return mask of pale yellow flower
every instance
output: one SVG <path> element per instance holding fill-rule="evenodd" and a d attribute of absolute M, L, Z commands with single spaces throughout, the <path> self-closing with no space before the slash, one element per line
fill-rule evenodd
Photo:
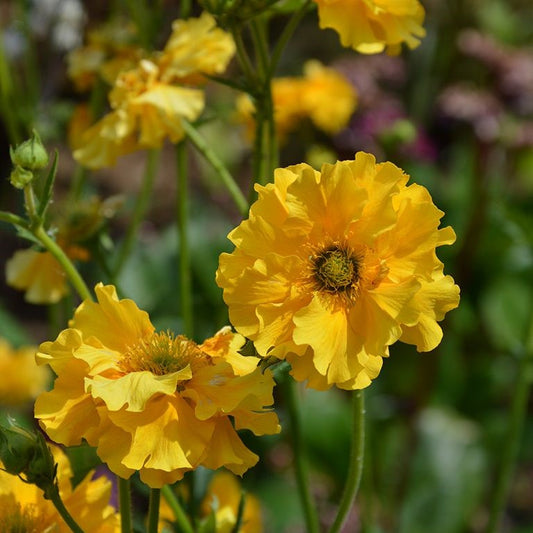
<path fill-rule="evenodd" d="M 451 277 L 443 275 L 443 265 L 436 256 L 436 247 L 454 242 L 455 235 L 451 227 L 438 228 L 443 212 L 436 208 L 427 190 L 416 184 L 407 185 L 409 177 L 390 162 L 377 164 L 373 156 L 360 151 L 353 160 L 323 165 L 320 172 L 305 164 L 275 170 L 274 183 L 263 186 L 255 185 L 259 198 L 250 208 L 250 216 L 228 235 L 236 249 L 230 254 L 221 254 L 217 282 L 223 290 L 231 321 L 237 331 L 252 340 L 259 354 L 286 359 L 291 363 L 293 376 L 300 381 L 308 380 L 309 387 L 324 389 L 332 385 L 347 389 L 365 388 L 379 374 L 383 358 L 389 356 L 389 346 L 399 340 L 416 345 L 419 351 L 429 351 L 441 343 L 442 331 L 437 322 L 459 303 L 459 289 Z"/>
<path fill-rule="evenodd" d="M 416 48 L 420 43 L 420 39 L 426 35 L 423 25 L 425 11 L 418 0 L 314 0 L 318 7 L 319 24 L 321 28 L 332 28 L 339 34 L 342 46 L 351 47 L 361 53 L 370 54 L 378 53 L 386 50 L 391 54 L 399 53 L 402 43 L 406 43 L 409 48 Z"/>
<path fill-rule="evenodd" d="M 114 286 L 96 286 L 97 302 L 85 301 L 78 307 L 68 329 L 60 333 L 56 341 L 43 343 L 37 356 L 39 363 L 49 363 L 57 376 L 52 392 L 43 393 L 36 401 L 35 415 L 43 428 L 54 441 L 69 445 L 79 444 L 82 438 L 97 449 L 98 456 L 119 476 L 127 478 L 139 470 L 141 479 L 154 488 L 181 479 L 184 473 L 201 465 L 214 470 L 223 466 L 240 475 L 257 462 L 258 457 L 244 446 L 235 430 L 246 428 L 258 435 L 279 432 L 277 417 L 268 407 L 273 404 L 272 391 L 274 383 L 270 372 L 257 368 L 258 359 L 238 354 L 245 339 L 226 328 L 199 345 L 181 336 L 175 336 L 168 332 L 156 332 L 147 315 L 130 300 L 118 300 Z"/>

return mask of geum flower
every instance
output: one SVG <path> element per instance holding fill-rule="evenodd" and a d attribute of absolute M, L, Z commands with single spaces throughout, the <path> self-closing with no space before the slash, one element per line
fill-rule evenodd
<path fill-rule="evenodd" d="M 334 384 L 343 389 L 365 388 L 380 373 L 383 357 L 389 356 L 389 346 L 398 340 L 415 345 L 419 351 L 428 351 L 438 346 L 443 333 L 437 322 L 459 303 L 459 290 L 452 278 L 443 274 L 443 265 L 436 256 L 436 246 L 454 243 L 455 235 L 451 227 L 437 229 L 443 212 L 436 208 L 427 190 L 416 184 L 407 185 L 409 177 L 391 162 L 376 164 L 373 155 L 359 152 L 353 160 L 323 165 L 320 172 L 305 164 L 275 170 L 274 182 L 265 186 L 255 185 L 259 198 L 251 207 L 249 217 L 228 235 L 236 250 L 221 255 L 216 278 L 229 308 L 230 321 L 239 332 L 253 341 L 261 356 L 271 355 L 290 361 L 295 379 L 308 380 L 310 388 L 325 389 Z"/>
<path fill-rule="evenodd" d="M 204 92 L 199 85 L 205 83 L 206 75 L 219 73 L 225 70 L 235 51 L 235 46 L 230 35 L 216 27 L 216 22 L 210 15 L 205 14 L 198 18 L 175 22 L 173 26 L 173 32 L 164 50 L 140 60 L 136 67 L 119 72 L 109 96 L 111 111 L 79 136 L 74 154 L 75 160 L 90 168 L 97 169 L 114 165 L 118 157 L 141 149 L 161 147 L 166 137 L 175 144 L 185 136 L 181 120 L 195 121 L 204 110 Z"/>
<path fill-rule="evenodd" d="M 390 54 L 394 55 L 400 52 L 402 43 L 406 43 L 409 48 L 416 48 L 420 43 L 420 38 L 425 37 L 425 31 L 422 26 L 425 14 L 424 9 L 418 0 L 314 0 L 318 7 L 319 26 L 323 29 L 332 28 L 339 34 L 342 45 L 346 47 L 351 47 L 361 53 L 370 54 L 379 53 L 385 50 Z"/>
<path fill-rule="evenodd" d="M 112 483 L 104 476 L 93 479 L 94 471 L 89 472 L 81 482 L 73 489 L 71 482 L 73 475 L 68 458 L 57 446 L 51 446 L 52 452 L 57 463 L 57 480 L 60 496 L 70 514 L 86 533 L 118 533 L 120 529 L 120 517 L 109 503 L 111 496 Z M 50 500 L 45 499 L 43 491 L 35 485 L 29 484 L 17 476 L 4 472 L 0 470 L 0 532 L 20 532 L 35 533 L 40 532 L 67 533 L 71 531 Z"/>
<path fill-rule="evenodd" d="M 97 449 L 98 455 L 114 473 L 126 479 L 139 470 L 141 479 L 153 488 L 181 479 L 185 473 L 201 465 L 214 469 L 224 466 L 239 475 L 255 464 L 259 458 L 244 446 L 235 430 L 249 429 L 257 435 L 279 432 L 277 416 L 267 407 L 273 404 L 272 391 L 274 384 L 271 374 L 256 367 L 259 359 L 241 356 L 238 352 L 245 340 L 226 327 L 199 346 L 181 335 L 155 331 L 146 312 L 140 310 L 132 300 L 118 300 L 114 286 L 96 286 L 97 302 L 85 301 L 78 307 L 68 329 L 60 333 L 56 341 L 43 343 L 37 355 L 38 363 L 49 363 L 57 376 L 53 390 L 40 396 L 35 404 L 35 416 L 52 440 L 68 445 L 78 445 L 82 438 Z"/>

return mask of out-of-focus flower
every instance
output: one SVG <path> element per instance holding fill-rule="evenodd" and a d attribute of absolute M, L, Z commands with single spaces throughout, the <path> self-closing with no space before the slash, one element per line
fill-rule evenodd
<path fill-rule="evenodd" d="M 118 300 L 114 286 L 96 286 L 97 303 L 85 301 L 78 307 L 68 329 L 61 332 L 56 341 L 43 343 L 37 355 L 38 363 L 48 363 L 58 376 L 51 392 L 43 393 L 36 401 L 35 414 L 43 428 L 54 441 L 69 445 L 79 444 L 82 438 L 97 448 L 97 453 L 113 472 L 126 479 L 138 470 L 143 481 L 154 488 L 174 482 L 199 465 L 215 469 L 223 466 L 240 475 L 257 462 L 258 457 L 244 446 L 235 430 L 246 428 L 258 435 L 279 432 L 277 415 L 264 407 L 273 404 L 272 391 L 274 382 L 270 373 L 257 368 L 258 358 L 241 356 L 238 352 L 245 339 L 226 328 L 200 345 L 184 337 L 165 332 L 155 332 L 147 314 L 139 309 L 132 300 Z"/>
<path fill-rule="evenodd" d="M 104 477 L 92 480 L 93 472 L 89 473 L 74 489 L 71 484 L 72 473 L 67 456 L 55 445 L 51 450 L 57 463 L 57 480 L 61 498 L 67 509 L 77 523 L 88 533 L 114 533 L 120 531 L 120 517 L 109 504 L 111 492 L 111 482 Z M 50 500 L 45 499 L 42 490 L 36 486 L 25 482 L 17 476 L 0 471 L 0 530 L 7 532 L 48 532 L 67 533 L 71 531 Z"/>
<path fill-rule="evenodd" d="M 343 75 L 331 68 L 326 67 L 317 61 L 308 61 L 304 67 L 304 77 L 286 77 L 274 79 L 272 83 L 272 95 L 274 110 L 274 118 L 278 135 L 283 139 L 289 132 L 294 130 L 302 119 L 309 118 L 316 127 L 329 134 L 336 133 L 346 126 L 357 105 L 357 93 Z M 252 100 L 246 95 L 241 95 L 237 100 L 237 119 L 246 124 L 248 136 L 252 138 L 254 129 L 254 116 L 255 110 Z"/>
<path fill-rule="evenodd" d="M 175 23 L 173 33 L 164 51 L 152 55 L 150 59 L 142 59 L 135 68 L 120 72 L 109 95 L 111 111 L 79 137 L 78 147 L 74 152 L 74 158 L 87 167 L 96 169 L 114 165 L 117 158 L 140 149 L 160 147 L 167 136 L 173 144 L 184 138 L 182 119 L 195 120 L 204 109 L 204 91 L 196 86 L 201 81 L 205 81 L 204 74 L 212 74 L 224 71 L 234 52 L 234 46 L 228 34 L 216 28 L 214 19 L 205 13 L 200 19 L 191 19 Z M 213 53 L 207 54 L 206 49 Z"/>
<path fill-rule="evenodd" d="M 0 405 L 9 406 L 17 406 L 33 400 L 42 392 L 46 389 L 51 376 L 48 370 L 36 364 L 35 359 L 36 347 L 24 346 L 17 349 L 12 348 L 6 340 L 0 338 L 0 374 L 2 377 L 0 381 Z"/>
<path fill-rule="evenodd" d="M 438 229 L 443 212 L 436 208 L 427 190 L 416 184 L 406 185 L 409 177 L 391 162 L 376 164 L 373 156 L 360 151 L 353 161 L 342 161 L 332 165 L 325 164 L 319 172 L 304 164 L 276 170 L 273 184 L 255 186 L 260 198 L 251 206 L 249 218 L 230 233 L 229 237 L 236 247 L 232 254 L 221 254 L 216 282 L 222 287 L 232 323 L 240 333 L 252 340 L 259 354 L 286 359 L 291 363 L 293 376 L 300 381 L 308 380 L 310 387 L 324 389 L 334 384 L 343 389 L 365 388 L 379 374 L 383 357 L 389 356 L 389 346 L 398 340 L 415 345 L 419 351 L 429 351 L 440 343 L 442 331 L 437 322 L 459 303 L 459 290 L 451 277 L 443 275 L 443 265 L 436 256 L 436 247 L 454 242 L 455 235 L 451 227 Z"/>
<path fill-rule="evenodd" d="M 241 525 L 239 531 L 243 533 L 262 533 L 263 527 L 260 502 L 253 494 L 243 492 L 241 485 L 235 475 L 225 471 L 217 471 L 209 483 L 205 497 L 201 505 L 202 518 L 207 519 L 213 512 L 215 521 L 215 533 L 231 533 L 235 528 L 237 522 L 239 505 L 244 493 L 245 501 Z M 174 521 L 174 514 L 166 502 L 162 499 L 160 511 L 160 527 L 164 533 L 174 532 L 171 525 Z"/>
<path fill-rule="evenodd" d="M 314 0 L 318 7 L 319 24 L 321 28 L 332 28 L 339 34 L 342 45 L 346 47 L 351 47 L 361 53 L 370 54 L 379 53 L 385 50 L 390 54 L 396 54 L 400 52 L 402 43 L 406 43 L 411 48 L 417 47 L 420 43 L 420 38 L 425 37 L 425 31 L 422 25 L 424 20 L 425 12 L 418 0 Z"/>

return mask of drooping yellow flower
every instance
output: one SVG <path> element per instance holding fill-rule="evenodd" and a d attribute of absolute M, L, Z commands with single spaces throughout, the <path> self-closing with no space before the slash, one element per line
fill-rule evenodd
<path fill-rule="evenodd" d="M 120 517 L 109 503 L 111 495 L 111 482 L 105 477 L 93 478 L 93 472 L 89 472 L 85 478 L 73 489 L 71 483 L 72 473 L 67 456 L 55 445 L 51 450 L 57 463 L 57 480 L 61 498 L 70 514 L 86 533 L 114 533 L 120 531 Z M 24 482 L 17 476 L 0 471 L 0 532 L 42 533 L 40 532 L 67 533 L 71 531 L 50 500 L 45 499 L 42 490 L 36 486 Z"/>
<path fill-rule="evenodd" d="M 352 47 L 360 53 L 369 54 L 379 53 L 385 50 L 390 54 L 396 54 L 400 52 L 402 43 L 406 43 L 409 48 L 416 48 L 420 43 L 420 38 L 425 37 L 425 31 L 422 25 L 425 14 L 424 9 L 418 0 L 314 0 L 318 7 L 319 24 L 321 28 L 332 28 L 339 34 L 342 45 L 346 47 Z"/>
<path fill-rule="evenodd" d="M 139 61 L 137 67 L 119 72 L 109 96 L 111 111 L 79 137 L 78 147 L 74 151 L 74 158 L 88 168 L 96 169 L 114 165 L 119 157 L 140 149 L 159 148 L 167 136 L 174 144 L 184 137 L 182 120 L 194 121 L 204 109 L 204 91 L 197 85 L 205 80 L 205 74 L 219 73 L 225 69 L 234 52 L 234 45 L 230 35 L 215 27 L 215 20 L 205 13 L 201 18 L 176 22 L 173 27 L 173 33 L 165 49 Z M 212 56 L 205 51 L 213 51 Z"/>
<path fill-rule="evenodd" d="M 272 94 L 276 131 L 282 140 L 290 132 L 295 130 L 303 119 L 309 118 L 316 127 L 329 134 L 336 134 L 346 126 L 357 105 L 357 94 L 355 89 L 342 74 L 331 68 L 326 67 L 317 61 L 308 61 L 304 66 L 304 75 L 300 77 L 289 77 L 275 78 L 272 83 Z M 248 137 L 253 138 L 255 106 L 248 95 L 241 95 L 236 102 L 238 120 L 246 124 Z"/>
<path fill-rule="evenodd" d="M 26 346 L 16 349 L 12 348 L 10 344 L 4 339 L 0 338 L 0 405 L 7 406 L 17 406 L 33 400 L 42 392 L 46 389 L 51 376 L 47 369 L 39 366 L 35 362 L 36 347 Z"/>
<path fill-rule="evenodd" d="M 236 476 L 226 471 L 221 470 L 216 472 L 208 485 L 206 494 L 201 504 L 201 518 L 207 518 L 214 512 L 216 533 L 231 533 L 235 528 L 237 521 L 239 504 L 243 493 L 242 488 Z M 240 533 L 263 533 L 263 528 L 260 501 L 252 494 L 246 493 Z M 165 533 L 174 531 L 171 525 L 175 520 L 174 513 L 163 498 L 160 509 L 160 529 Z"/>
<path fill-rule="evenodd" d="M 245 340 L 227 327 L 199 346 L 182 336 L 175 336 L 168 332 L 155 332 L 146 312 L 140 311 L 132 300 L 118 300 L 114 286 L 96 286 L 97 303 L 85 301 L 78 307 L 68 329 L 60 333 L 56 341 L 43 343 L 37 355 L 38 363 L 49 363 L 57 376 L 52 391 L 41 395 L 36 401 L 35 414 L 43 428 L 54 441 L 69 445 L 79 444 L 82 438 L 97 448 L 97 453 L 113 472 L 126 479 L 138 470 L 143 481 L 155 488 L 182 478 L 184 473 L 201 465 L 214 469 L 223 466 L 240 475 L 257 462 L 258 457 L 245 447 L 235 430 L 246 428 L 258 435 L 280 431 L 276 415 L 264 407 L 272 405 L 272 375 L 257 368 L 258 359 L 241 356 L 237 351 Z"/>
<path fill-rule="evenodd" d="M 228 235 L 236 247 L 232 254 L 221 254 L 217 282 L 223 289 L 232 324 L 242 334 L 252 340 L 261 356 L 272 355 L 290 361 L 295 379 L 309 381 L 309 387 L 324 389 L 334 384 L 343 389 L 365 388 L 378 374 L 391 344 L 399 340 L 416 345 L 419 351 L 429 351 L 439 344 L 443 333 L 437 322 L 459 303 L 459 290 L 451 277 L 443 275 L 443 265 L 436 256 L 436 247 L 454 242 L 455 235 L 451 227 L 438 229 L 442 212 L 435 207 L 427 190 L 416 184 L 407 185 L 409 177 L 391 162 L 376 164 L 373 155 L 359 152 L 353 161 L 342 161 L 332 165 L 324 164 L 319 172 L 304 164 L 276 170 L 274 183 L 255 187 L 260 197 L 251 207 L 249 217 Z"/>

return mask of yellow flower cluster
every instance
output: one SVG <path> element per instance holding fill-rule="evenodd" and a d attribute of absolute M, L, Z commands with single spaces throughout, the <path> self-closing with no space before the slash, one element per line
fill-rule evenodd
<path fill-rule="evenodd" d="M 200 345 L 181 336 L 155 331 L 147 315 L 130 300 L 118 300 L 114 286 L 96 286 L 98 302 L 84 301 L 77 309 L 68 329 L 60 333 L 56 341 L 43 343 L 37 355 L 38 362 L 49 364 L 57 375 L 53 390 L 40 396 L 35 404 L 35 414 L 43 428 L 54 441 L 67 445 L 78 445 L 83 437 L 97 449 L 98 456 L 120 477 L 129 478 L 136 470 L 148 486 L 157 487 L 180 480 L 184 473 L 201 465 L 214 470 L 223 466 L 240 475 L 257 462 L 258 457 L 244 446 L 235 430 L 246 428 L 258 435 L 276 433 L 280 430 L 276 414 L 265 407 L 272 405 L 273 380 L 269 371 L 261 372 L 257 358 L 241 356 L 238 352 L 245 339 L 226 328 Z"/>
<path fill-rule="evenodd" d="M 140 60 L 136 67 L 119 72 L 109 96 L 111 111 L 81 135 L 76 142 L 77 148 L 74 152 L 75 159 L 85 166 L 96 169 L 114 165 L 118 157 L 140 149 L 160 147 L 167 136 L 174 144 L 184 137 L 181 118 L 193 121 L 200 115 L 204 107 L 204 93 L 197 85 L 205 81 L 205 75 L 223 72 L 234 53 L 235 47 L 231 36 L 217 27 L 214 19 L 206 13 L 199 18 L 173 22 L 173 31 L 163 51 Z"/>
<path fill-rule="evenodd" d="M 451 227 L 437 229 L 443 213 L 436 208 L 427 190 L 416 184 L 407 185 L 409 176 L 391 163 L 376 164 L 373 156 L 360 151 L 353 161 L 341 161 L 333 165 L 325 164 L 319 172 L 304 164 L 276 170 L 274 183 L 255 187 L 260 197 L 251 207 L 249 217 L 228 235 L 236 247 L 232 254 L 221 254 L 217 283 L 222 287 L 232 323 L 239 332 L 252 340 L 259 353 L 289 360 L 292 366 L 292 373 L 297 380 L 307 380 L 312 388 L 325 389 L 334 384 L 345 390 L 367 387 L 380 371 L 383 357 L 389 356 L 389 346 L 398 340 L 415 345 L 419 351 L 429 351 L 439 344 L 443 333 L 436 322 L 459 303 L 459 290 L 451 277 L 443 275 L 443 265 L 436 256 L 436 247 L 454 242 L 455 235 Z"/>
<path fill-rule="evenodd" d="M 68 459 L 58 447 L 54 446 L 52 452 L 57 463 L 57 481 L 61 498 L 67 509 L 76 522 L 83 525 L 83 530 L 87 533 L 118 533 L 120 529 L 120 517 L 109 503 L 111 495 L 111 482 L 103 476 L 93 480 L 93 472 L 89 472 L 83 480 L 73 489 L 71 483 L 72 473 Z M 0 470 L 0 532 L 20 532 L 35 533 L 42 532 L 67 533 L 71 531 L 50 500 L 45 499 L 41 489 L 25 482 L 17 476 L 9 474 Z"/>
<path fill-rule="evenodd" d="M 420 43 L 420 38 L 425 37 L 425 31 L 422 25 L 425 13 L 423 8 L 418 0 L 314 0 L 318 7 L 319 23 L 321 28 L 333 28 L 339 35 L 343 46 L 351 47 L 361 53 L 370 54 L 379 53 L 385 50 L 391 55 L 400 53 L 402 43 L 406 43 L 409 48 L 416 48 Z"/>
<path fill-rule="evenodd" d="M 0 338 L 0 389 L 0 405 L 5 406 L 14 406 L 21 405 L 35 399 L 39 394 L 45 390 L 51 377 L 48 369 L 38 366 L 35 361 L 36 347 L 26 346 L 16 349 L 12 348 L 10 344 L 4 339 Z"/>
<path fill-rule="evenodd" d="M 282 138 L 295 129 L 303 119 L 309 118 L 316 127 L 329 134 L 335 134 L 346 126 L 357 105 L 357 93 L 355 89 L 342 74 L 331 68 L 326 67 L 317 61 L 308 61 L 304 67 L 304 75 L 300 77 L 286 77 L 274 79 L 272 83 L 272 97 L 274 109 L 274 117 L 277 133 Z M 244 123 L 247 128 L 248 136 L 253 138 L 255 106 L 248 95 L 241 95 L 237 100 L 237 120 Z"/>

